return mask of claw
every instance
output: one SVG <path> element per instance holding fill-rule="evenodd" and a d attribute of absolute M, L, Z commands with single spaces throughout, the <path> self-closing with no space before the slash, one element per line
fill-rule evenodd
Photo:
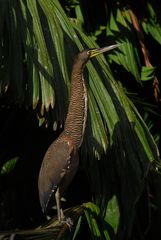
<path fill-rule="evenodd" d="M 68 227 L 70 231 L 71 231 L 71 230 L 73 226 L 73 222 L 71 218 L 69 217 L 64 220 L 62 220 L 61 219 L 60 224 L 66 224 Z"/>
<path fill-rule="evenodd" d="M 71 231 L 71 230 L 73 226 L 73 222 L 71 218 L 69 217 L 67 218 L 66 218 L 65 222 L 67 226 L 68 226 L 70 231 Z"/>

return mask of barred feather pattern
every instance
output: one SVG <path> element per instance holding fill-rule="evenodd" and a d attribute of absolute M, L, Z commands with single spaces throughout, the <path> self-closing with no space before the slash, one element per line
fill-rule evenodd
<path fill-rule="evenodd" d="M 64 130 L 58 138 L 58 139 L 53 142 L 48 149 L 44 157 L 41 167 L 39 175 L 38 185 L 39 189 L 39 196 L 41 205 L 44 212 L 50 208 L 50 202 L 52 204 L 53 196 L 59 187 L 59 189 L 61 196 L 72 180 L 77 170 L 79 162 L 78 148 L 80 147 L 83 139 L 85 128 L 87 116 L 87 92 L 85 82 L 83 76 L 83 72 L 85 65 L 88 60 L 89 56 L 87 55 L 87 51 L 83 51 L 78 56 L 75 61 L 73 67 L 71 79 L 71 96 L 70 98 L 67 116 L 65 123 Z"/>
<path fill-rule="evenodd" d="M 77 148 L 79 148 L 80 147 L 82 143 L 85 130 L 87 115 L 87 93 L 86 84 L 83 75 L 84 66 L 88 59 L 88 55 L 85 63 L 81 60 L 76 59 L 73 68 L 71 80 L 71 95 L 69 104 L 67 117 L 65 122 L 64 133 L 72 138 Z M 77 66 L 79 60 L 79 69 Z M 79 54 L 85 54 L 84 52 L 83 52 Z"/>

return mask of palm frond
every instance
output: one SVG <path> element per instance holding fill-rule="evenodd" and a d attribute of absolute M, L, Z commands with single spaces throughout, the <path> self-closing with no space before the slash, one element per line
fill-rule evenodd
<path fill-rule="evenodd" d="M 79 224 L 81 215 L 83 214 L 83 206 L 76 206 L 78 207 L 73 207 L 64 211 L 67 218 L 71 218 L 73 222 L 74 225 L 70 227 L 64 222 L 64 224 L 59 224 L 56 216 L 49 220 L 39 227 L 35 229 L 11 231 L 0 233 L 0 239 L 4 240 L 17 239 L 21 239 L 19 238 L 26 239 L 35 239 L 39 240 L 40 239 L 49 240 L 53 239 L 57 240 L 64 239 L 65 236 L 70 233 L 71 238 L 69 239 L 74 239 L 74 236 L 76 236 L 78 230 L 77 229 L 77 220 Z"/>
<path fill-rule="evenodd" d="M 150 36 L 156 40 L 160 45 L 161 43 L 161 21 L 160 14 L 158 10 L 160 6 L 158 6 L 159 3 L 156 4 L 154 0 L 152 3 L 148 2 L 146 8 L 147 6 L 147 14 L 145 18 L 143 19 L 142 20 L 142 26 L 144 30 L 147 35 L 150 34 Z"/>
<path fill-rule="evenodd" d="M 107 24 L 107 35 L 109 39 L 110 43 L 113 39 L 117 39 L 117 43 L 120 43 L 120 47 L 118 51 L 112 52 L 108 55 L 109 60 L 113 61 L 122 66 L 129 72 L 133 75 L 138 82 L 142 82 L 140 80 L 140 70 L 141 66 L 139 56 L 135 34 L 135 33 L 132 27 L 132 23 L 130 17 L 128 13 L 128 10 L 122 9 L 122 11 L 118 8 L 117 10 L 116 8 L 116 13 L 111 12 L 110 14 L 110 18 Z"/>
<path fill-rule="evenodd" d="M 159 159 L 159 153 L 153 138 L 144 122 L 135 107 L 127 97 L 121 87 L 115 80 L 112 74 L 104 56 L 99 56 L 87 65 L 86 78 L 88 82 L 89 110 L 89 115 L 86 134 L 82 148 L 82 161 L 88 172 L 91 185 L 92 194 L 94 201 L 97 205 L 90 206 L 92 213 L 86 212 L 87 220 L 94 239 L 98 239 L 101 235 L 101 227 L 104 226 L 105 234 L 103 232 L 105 239 L 111 239 L 105 229 L 109 225 L 103 222 L 100 227 L 93 217 L 93 212 L 99 220 L 99 215 L 102 217 L 107 212 L 110 195 L 116 195 L 119 207 L 123 209 L 120 213 L 120 225 L 125 226 L 122 234 L 126 240 L 130 234 L 135 216 L 135 206 L 142 193 L 148 172 L 150 162 Z M 19 1 L 5 1 L 0 8 L 1 21 L 3 32 L 0 32 L 0 49 L 1 53 L 0 60 L 0 75 L 2 79 L 1 88 L 1 95 L 8 100 L 6 106 L 10 103 L 14 104 L 31 106 L 42 117 L 46 118 L 46 112 L 50 112 L 53 124 L 63 124 L 66 115 L 68 98 L 70 86 L 70 73 L 74 56 L 77 52 L 86 48 L 93 48 L 98 46 L 91 37 L 87 36 L 74 22 L 68 19 L 58 1 L 48 0 L 21 0 Z M 131 22 L 126 10 L 123 17 L 119 9 L 117 9 L 116 18 L 111 14 L 110 21 L 107 28 L 113 44 L 118 42 L 123 44 L 117 49 L 110 54 L 110 59 L 121 65 L 128 71 L 134 75 L 137 81 L 141 82 L 141 66 L 138 51 L 133 32 L 131 32 Z M 44 239 L 51 239 L 51 235 L 60 233 L 61 229 L 53 228 L 40 230 L 42 235 L 45 230 L 45 236 L 40 236 Z M 114 178 L 114 187 L 109 194 L 108 183 L 108 176 L 111 176 L 111 183 Z M 39 229 L 35 234 L 34 238 L 38 239 Z M 28 235 L 25 239 L 32 239 Z M 124 35 L 121 36 L 119 28 Z M 118 185 L 115 183 L 117 178 Z"/>

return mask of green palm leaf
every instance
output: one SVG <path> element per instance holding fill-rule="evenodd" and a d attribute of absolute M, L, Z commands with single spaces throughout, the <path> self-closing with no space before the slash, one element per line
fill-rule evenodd
<path fill-rule="evenodd" d="M 158 10 L 161 7 L 157 5 L 154 1 L 153 4 L 149 3 L 147 3 L 147 18 L 143 19 L 142 22 L 142 26 L 146 34 L 150 34 L 150 36 L 156 40 L 160 45 L 161 43 L 161 21 L 160 14 Z"/>
<path fill-rule="evenodd" d="M 132 73 L 135 78 L 139 83 L 140 81 L 140 70 L 141 66 L 140 61 L 138 54 L 137 43 L 135 35 L 135 33 L 132 27 L 132 23 L 130 17 L 128 13 L 128 10 L 122 9 L 122 11 L 118 8 L 115 12 L 111 12 L 109 22 L 108 20 L 107 29 L 107 35 L 111 42 L 113 39 L 117 39 L 117 42 L 122 44 L 121 45 L 118 52 L 111 52 L 109 55 L 109 60 L 116 62 L 118 64 L 123 66 L 128 72 Z"/>
<path fill-rule="evenodd" d="M 124 226 L 122 235 L 127 239 L 131 230 L 135 216 L 135 206 L 143 190 L 149 167 L 151 161 L 158 160 L 159 156 L 157 147 L 147 127 L 134 106 L 114 79 L 104 56 L 98 56 L 96 59 L 88 63 L 85 75 L 88 83 L 89 109 L 89 115 L 86 134 L 82 151 L 82 161 L 88 172 L 91 185 L 92 196 L 94 201 L 97 205 L 93 205 L 88 208 L 92 209 L 92 213 L 86 212 L 87 222 L 94 238 L 98 240 L 101 235 L 101 227 L 104 226 L 104 238 L 110 240 L 105 222 L 99 225 L 96 220 L 99 215 L 104 218 L 109 207 L 108 202 L 112 195 L 116 195 L 121 210 L 120 217 L 120 225 Z M 7 33 L 0 32 L 1 42 L 1 61 L 0 76 L 2 81 L 1 86 L 1 95 L 9 97 L 10 102 L 23 106 L 24 102 L 27 106 L 32 106 L 39 115 L 45 118 L 47 117 L 46 112 L 50 112 L 52 117 L 51 121 L 56 124 L 64 122 L 67 109 L 68 97 L 70 93 L 70 74 L 74 56 L 76 53 L 85 48 L 91 48 L 98 47 L 97 44 L 72 22 L 66 16 L 58 1 L 46 0 L 22 0 L 18 1 L 6 1 L 6 3 L 1 2 L 0 13 L 2 20 L 0 24 L 4 23 L 5 18 Z M 117 22 L 112 14 L 108 28 L 114 44 L 116 43 L 115 32 L 119 33 L 119 27 L 121 26 L 125 34 L 125 38 L 119 39 L 118 42 L 123 43 L 118 49 L 110 54 L 110 59 L 121 65 L 135 76 L 140 83 L 140 64 L 136 47 L 135 42 L 131 41 L 130 20 L 125 10 L 125 18 L 121 15 L 120 10 L 117 10 Z M 42 235 L 38 237 L 39 232 L 31 233 L 31 237 L 26 239 L 51 239 L 52 234 L 58 233 L 62 230 L 50 226 L 47 231 L 42 228 L 39 229 Z M 108 187 L 114 179 L 115 185 L 109 194 Z M 98 216 L 93 220 L 93 212 Z M 116 230 L 116 221 L 112 227 Z M 116 213 L 118 219 L 119 212 Z M 72 236 L 74 240 L 75 232 Z M 80 226 L 79 223 L 76 233 Z M 107 178 L 111 175 L 111 179 Z M 118 181 L 116 185 L 116 178 Z M 3 24 L 2 28 L 4 32 Z"/>

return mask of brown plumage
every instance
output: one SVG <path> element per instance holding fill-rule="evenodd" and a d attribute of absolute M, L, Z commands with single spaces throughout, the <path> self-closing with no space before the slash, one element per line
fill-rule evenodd
<path fill-rule="evenodd" d="M 53 197 L 53 195 L 59 186 L 59 191 L 61 196 L 65 190 L 72 179 L 77 169 L 79 161 L 77 149 L 76 149 L 74 144 L 70 137 L 66 137 L 64 134 L 60 134 L 62 135 L 55 141 L 51 144 L 46 153 L 43 160 L 39 176 L 39 193 L 40 201 L 43 211 L 46 212 L 50 206 L 51 201 Z M 62 159 L 66 159 L 63 162 Z M 49 160 L 52 159 L 52 161 Z"/>
<path fill-rule="evenodd" d="M 45 212 L 50 208 L 50 204 L 53 204 L 53 197 L 55 194 L 56 199 L 58 215 L 58 220 L 61 222 L 64 218 L 62 211 L 60 208 L 60 198 L 72 180 L 77 170 L 79 162 L 78 150 L 82 143 L 84 134 L 87 116 L 87 91 L 85 83 L 83 76 L 83 71 L 86 64 L 88 60 L 92 57 L 109 50 L 117 47 L 117 45 L 113 45 L 108 47 L 97 49 L 93 49 L 85 50 L 78 54 L 74 62 L 71 78 L 71 95 L 66 119 L 64 127 L 64 130 L 58 138 L 51 144 L 46 153 L 43 160 L 40 171 L 39 176 L 38 183 L 40 203 L 43 210 Z"/>

